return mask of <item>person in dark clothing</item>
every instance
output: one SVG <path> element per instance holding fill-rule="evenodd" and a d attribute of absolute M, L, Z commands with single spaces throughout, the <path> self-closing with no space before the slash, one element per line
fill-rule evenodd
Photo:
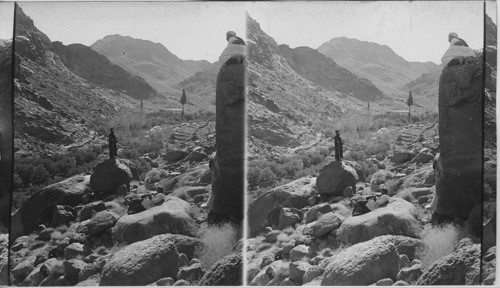
<path fill-rule="evenodd" d="M 108 139 L 109 153 L 110 159 L 114 159 L 117 155 L 117 140 L 112 127 L 110 130 L 110 133 Z"/>
<path fill-rule="evenodd" d="M 343 159 L 343 142 L 340 136 L 340 134 L 339 130 L 337 130 L 335 131 L 336 135 L 334 138 L 335 148 L 335 158 L 337 161 L 341 161 L 339 160 Z"/>

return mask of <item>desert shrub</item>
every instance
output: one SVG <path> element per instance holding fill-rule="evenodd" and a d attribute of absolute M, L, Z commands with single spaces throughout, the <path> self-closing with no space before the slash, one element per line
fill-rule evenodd
<path fill-rule="evenodd" d="M 428 227 L 422 231 L 422 240 L 427 246 L 428 248 L 418 251 L 417 258 L 421 259 L 423 266 L 427 267 L 432 264 L 436 260 L 452 253 L 455 246 L 459 241 L 467 236 L 467 235 L 464 229 L 458 226 L 451 224 L 443 226 L 436 226 Z"/>
<path fill-rule="evenodd" d="M 270 167 L 265 167 L 264 169 L 260 171 L 259 185 L 260 184 L 265 186 L 269 186 L 273 184 L 277 179 L 277 177 Z"/>
<path fill-rule="evenodd" d="M 189 187 L 182 187 L 175 189 L 171 194 L 171 195 L 179 198 L 183 200 L 188 201 L 190 198 L 187 192 Z"/>
<path fill-rule="evenodd" d="M 386 183 L 386 181 L 394 178 L 394 173 L 391 172 L 386 170 L 380 170 L 378 171 L 372 175 L 370 182 L 371 185 L 380 185 L 384 183 Z"/>
<path fill-rule="evenodd" d="M 162 169 L 153 168 L 148 172 L 147 173 L 145 177 L 145 183 L 149 184 L 153 184 L 158 182 L 161 180 L 165 179 L 169 176 L 168 172 Z"/>
<path fill-rule="evenodd" d="M 411 203 L 414 201 L 415 201 L 415 199 L 411 193 L 411 191 L 412 189 L 405 188 L 407 189 L 400 190 L 402 191 L 397 192 L 397 197 L 401 198 Z"/>
<path fill-rule="evenodd" d="M 118 157 L 128 159 L 136 159 L 140 157 L 139 153 L 137 149 L 130 149 L 126 148 L 124 149 L 120 149 L 118 155 Z"/>
<path fill-rule="evenodd" d="M 203 267 L 207 269 L 211 267 L 216 262 L 222 258 L 234 252 L 233 247 L 238 240 L 239 228 L 228 223 L 221 225 L 209 226 L 203 230 L 200 240 L 202 241 L 204 247 L 194 253 L 200 261 Z"/>

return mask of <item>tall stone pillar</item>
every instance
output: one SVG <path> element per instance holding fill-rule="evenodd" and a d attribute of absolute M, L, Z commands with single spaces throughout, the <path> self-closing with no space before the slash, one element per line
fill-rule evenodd
<path fill-rule="evenodd" d="M 213 223 L 229 221 L 235 223 L 242 224 L 244 212 L 244 186 L 245 120 L 245 78 L 246 62 L 242 63 L 226 65 L 221 68 L 217 78 L 216 99 L 216 155 L 213 162 L 212 169 L 212 194 L 213 200 L 208 220 Z"/>
<path fill-rule="evenodd" d="M 436 181 L 437 204 L 436 209 L 437 215 L 452 220 L 467 220 L 470 212 L 475 205 L 480 204 L 482 189 L 482 145 L 483 109 L 482 105 L 483 89 L 483 62 L 479 59 L 467 64 L 445 68 L 442 73 L 439 84 L 439 120 L 440 154 L 436 167 Z M 482 223 L 473 223 L 474 227 Z"/>

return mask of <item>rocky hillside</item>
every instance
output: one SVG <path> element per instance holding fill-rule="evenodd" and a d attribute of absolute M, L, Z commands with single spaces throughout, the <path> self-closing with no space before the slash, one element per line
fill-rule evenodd
<path fill-rule="evenodd" d="M 331 40 L 321 45 L 318 49 L 319 52 L 332 59 L 340 65 L 359 75 L 368 79 L 384 92 L 390 95 L 401 97 L 407 97 L 408 91 L 401 91 L 402 87 L 407 83 L 419 77 L 424 73 L 428 72 L 437 65 L 430 62 L 423 63 L 417 62 L 409 62 L 398 55 L 388 46 L 344 37 L 339 37 Z M 421 103 L 427 107 L 432 107 L 436 103 Z"/>
<path fill-rule="evenodd" d="M 12 181 L 12 165 L 13 155 L 12 138 L 13 136 L 12 125 L 12 59 L 13 51 L 12 42 L 7 42 L 5 47 L 0 47 L 0 69 L 3 73 L 0 73 L 0 212 L 0 227 L 8 227 L 10 223 L 9 215 L 10 217 L 10 193 Z M 5 284 L 0 280 L 0 284 Z"/>
<path fill-rule="evenodd" d="M 439 86 L 439 78 L 443 69 L 442 65 L 438 65 L 430 70 L 429 72 L 424 73 L 419 77 L 409 82 L 403 86 L 403 90 L 409 91 L 411 90 L 413 95 L 415 95 L 419 99 L 425 99 L 424 102 L 434 103 L 436 102 Z"/>
<path fill-rule="evenodd" d="M 112 63 L 106 58 L 85 45 L 77 44 L 73 44 L 66 46 L 59 42 L 52 42 L 52 50 L 57 54 L 64 65 L 77 75 L 98 86 L 104 87 L 124 93 L 137 99 L 147 99 L 159 96 L 157 92 L 142 78 L 134 76 L 120 67 Z"/>
<path fill-rule="evenodd" d="M 130 74 L 91 50 L 80 45 L 64 46 L 57 42 L 53 42 L 35 26 L 32 20 L 20 9 L 17 8 L 15 76 L 15 144 L 18 156 L 33 154 L 46 154 L 60 149 L 60 146 L 82 141 L 94 134 L 89 129 L 89 124 L 96 120 L 112 116 L 116 113 L 134 106 L 139 102 L 136 98 L 152 97 L 156 95 L 153 89 L 141 79 Z M 93 69 L 97 64 L 100 69 Z"/>
<path fill-rule="evenodd" d="M 262 30 L 258 22 L 248 16 L 247 28 L 249 41 L 248 88 L 247 116 L 249 125 L 249 149 L 251 155 L 269 156 L 274 153 L 283 153 L 286 149 L 303 145 L 309 145 L 319 137 L 311 126 L 329 119 L 339 119 L 348 114 L 358 114 L 366 107 L 367 103 L 359 99 L 379 99 L 371 105 L 372 112 L 383 111 L 390 107 L 396 107 L 403 108 L 404 103 L 396 103 L 390 99 L 386 99 L 378 89 L 367 80 L 358 77 L 311 49 L 306 47 L 292 49 L 284 45 L 279 46 L 273 38 Z"/>
<path fill-rule="evenodd" d="M 106 57 L 112 62 L 118 65 L 132 74 L 137 75 L 143 78 L 152 86 L 163 94 L 167 95 L 178 92 L 172 86 L 193 75 L 198 72 L 212 65 L 207 61 L 182 60 L 170 52 L 166 47 L 159 43 L 154 43 L 150 41 L 132 38 L 127 36 L 115 35 L 109 35 L 91 45 L 91 48 Z"/>
<path fill-rule="evenodd" d="M 486 17 L 486 30 L 485 28 L 486 46 L 485 58 L 486 66 L 486 79 L 485 88 L 486 92 L 485 105 L 485 119 L 484 127 L 485 147 L 490 148 L 496 151 L 496 91 L 497 69 L 497 26 L 487 14 Z"/>
<path fill-rule="evenodd" d="M 290 67 L 294 70 L 301 76 L 319 86 L 329 89 L 335 90 L 367 102 L 372 102 L 383 97 L 383 93 L 370 82 L 366 79 L 358 77 L 348 70 L 338 65 L 332 60 L 319 53 L 318 51 L 308 47 L 299 47 L 292 49 L 286 45 L 279 45 L 279 53 L 285 58 Z"/>

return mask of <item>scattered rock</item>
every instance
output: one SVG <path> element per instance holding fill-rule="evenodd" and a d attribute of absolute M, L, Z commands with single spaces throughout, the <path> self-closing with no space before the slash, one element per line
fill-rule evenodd
<path fill-rule="evenodd" d="M 80 222 L 84 221 L 91 218 L 93 211 L 97 213 L 98 212 L 106 210 L 106 207 L 103 201 L 94 201 L 96 202 L 92 202 L 84 206 L 80 214 Z"/>
<path fill-rule="evenodd" d="M 181 267 L 177 275 L 177 279 L 181 279 L 186 280 L 192 282 L 198 281 L 204 275 L 205 271 L 201 265 L 201 264 L 198 263 L 187 267 Z"/>
<path fill-rule="evenodd" d="M 295 247 L 290 251 L 290 260 L 291 262 L 298 261 L 303 261 L 301 260 L 310 258 L 309 247 L 305 245 L 299 245 Z"/>
<path fill-rule="evenodd" d="M 343 196 L 343 191 L 348 187 L 353 187 L 353 191 L 355 189 L 355 185 L 359 179 L 358 175 L 355 169 L 349 165 L 344 161 L 334 161 L 329 164 L 325 166 L 320 170 L 319 175 L 316 182 L 316 186 L 320 195 L 326 195 Z"/>
<path fill-rule="evenodd" d="M 34 193 L 24 201 L 20 209 L 12 216 L 11 237 L 16 238 L 23 234 L 27 234 L 31 232 L 41 223 L 51 223 L 53 209 L 55 205 L 64 205 L 75 206 L 81 204 L 83 196 L 89 191 L 89 184 L 90 176 L 76 175 L 65 180 L 48 186 Z"/>
<path fill-rule="evenodd" d="M 294 208 L 287 208 L 285 207 L 280 210 L 279 219 L 279 224 L 277 229 L 281 230 L 287 227 L 292 227 L 296 224 L 301 222 L 304 214 L 298 209 Z"/>
<path fill-rule="evenodd" d="M 93 192 L 100 195 L 107 195 L 116 194 L 117 189 L 122 185 L 126 185 L 128 191 L 130 188 L 130 181 L 135 178 L 139 178 L 134 176 L 138 175 L 136 166 L 131 161 L 123 159 L 108 159 L 99 163 L 94 168 L 90 178 L 90 186 Z"/>
<path fill-rule="evenodd" d="M 51 239 L 51 234 L 55 232 L 55 229 L 53 228 L 46 228 L 40 232 L 37 238 L 40 240 L 45 241 L 47 241 Z"/>
<path fill-rule="evenodd" d="M 391 286 L 395 283 L 394 282 L 392 279 L 389 278 L 385 278 L 380 280 L 375 283 L 375 286 Z"/>
<path fill-rule="evenodd" d="M 112 230 L 113 237 L 116 241 L 121 242 L 131 243 L 149 238 L 155 235 L 168 233 L 185 235 L 190 236 L 195 236 L 197 230 L 195 222 L 191 217 L 191 207 L 189 203 L 179 198 L 170 196 L 166 196 L 165 201 L 161 206 L 156 206 L 142 212 L 136 214 L 128 215 L 121 217 L 115 225 Z"/>
<path fill-rule="evenodd" d="M 353 245 L 328 260 L 324 275 L 321 285 L 326 285 L 330 286 L 339 285 L 369 285 L 381 279 L 387 278 L 396 279 L 399 269 L 399 259 L 397 250 L 395 245 L 385 243 L 377 238 L 371 240 Z"/>
<path fill-rule="evenodd" d="M 229 255 L 216 262 L 205 274 L 198 284 L 198 285 L 203 286 L 231 286 L 242 285 L 243 266 L 242 261 L 242 256 L 240 252 L 233 254 Z"/>
<path fill-rule="evenodd" d="M 35 268 L 33 264 L 30 260 L 25 260 L 16 265 L 11 271 L 11 273 L 14 277 L 16 279 L 20 281 L 24 280 L 25 277 L 32 272 Z"/>
<path fill-rule="evenodd" d="M 110 286 L 116 285 L 129 286 L 145 285 L 156 281 L 165 277 L 177 278 L 179 257 L 177 250 L 174 243 L 170 241 L 165 241 L 164 235 L 159 235 L 142 241 L 136 242 L 125 247 L 114 254 L 110 260 L 104 267 L 100 284 Z"/>
<path fill-rule="evenodd" d="M 306 216 L 306 224 L 310 223 L 317 220 L 317 216 L 319 212 L 323 214 L 334 211 L 333 210 L 329 203 L 322 203 L 312 207 L 307 213 Z"/>
<path fill-rule="evenodd" d="M 278 235 L 282 232 L 279 230 L 275 230 L 266 234 L 264 241 L 268 243 L 276 243 L 278 239 Z"/>
<path fill-rule="evenodd" d="M 186 254 L 184 253 L 179 253 L 179 267 L 183 267 L 188 266 L 189 262 L 189 260 Z"/>
<path fill-rule="evenodd" d="M 423 273 L 423 271 L 421 265 L 414 265 L 414 266 L 403 268 L 399 271 L 397 278 L 398 281 L 401 280 L 405 281 L 409 283 L 414 283 Z"/>
<path fill-rule="evenodd" d="M 75 259 L 70 259 L 72 260 L 68 260 L 64 261 L 64 275 L 71 285 L 75 285 L 79 282 L 78 279 L 80 271 L 82 271 L 87 264 L 85 262 Z"/>
<path fill-rule="evenodd" d="M 157 281 L 156 280 L 156 285 L 159 286 L 171 286 L 176 282 L 170 277 L 165 277 L 167 278 L 162 278 Z"/>
<path fill-rule="evenodd" d="M 400 254 L 399 257 L 399 265 L 400 269 L 409 267 L 411 266 L 410 261 L 407 255 L 403 254 Z"/>
<path fill-rule="evenodd" d="M 310 264 L 302 261 L 297 261 L 293 262 L 290 262 L 289 266 L 290 272 L 290 279 L 295 282 L 301 284 L 302 284 L 303 280 L 303 277 L 305 273 L 311 266 Z"/>
<path fill-rule="evenodd" d="M 262 231 L 267 226 L 277 227 L 279 224 L 279 216 L 281 208 L 285 207 L 301 209 L 308 204 L 308 200 L 315 192 L 316 178 L 308 177 L 303 177 L 285 185 L 277 187 L 259 197 L 252 203 L 250 205 L 248 212 L 248 221 L 251 235 L 256 235 Z"/>
<path fill-rule="evenodd" d="M 307 225 L 304 229 L 303 234 L 306 235 L 311 235 L 315 237 L 319 237 L 323 236 L 340 227 L 345 218 L 341 215 L 333 212 L 328 213 L 320 216 L 317 221 L 311 223 Z"/>
<path fill-rule="evenodd" d="M 385 235 L 400 235 L 414 237 L 418 235 L 419 226 L 417 220 L 417 215 L 416 208 L 410 203 L 402 199 L 397 198 L 393 198 L 386 207 L 383 207 L 362 215 L 350 217 L 345 220 L 337 231 L 338 238 L 345 243 L 356 243 L 366 241 L 378 236 Z"/>
<path fill-rule="evenodd" d="M 53 210 L 52 221 L 51 226 L 53 227 L 57 227 L 62 225 L 66 225 L 71 222 L 75 220 L 77 215 L 77 211 L 73 208 L 71 206 L 63 205 L 56 205 Z"/>
<path fill-rule="evenodd" d="M 455 248 L 453 253 L 437 260 L 428 267 L 416 282 L 416 285 L 478 285 L 480 280 L 479 275 L 481 256 L 480 244 L 473 244 L 466 238 L 460 241 Z"/>
<path fill-rule="evenodd" d="M 323 274 L 323 268 L 322 270 L 319 266 L 313 265 L 306 270 L 306 271 L 303 276 L 302 283 L 306 283 L 310 282 L 316 278 Z"/>
<path fill-rule="evenodd" d="M 173 162 L 178 161 L 188 156 L 188 153 L 185 151 L 180 150 L 177 150 L 173 151 L 167 151 L 166 154 L 163 155 L 163 159 L 168 162 Z"/>
<path fill-rule="evenodd" d="M 407 151 L 395 151 L 393 155 L 390 160 L 394 163 L 397 164 L 401 164 L 410 160 L 414 157 L 415 157 L 415 154 Z"/>
<path fill-rule="evenodd" d="M 102 211 L 97 213 L 90 221 L 86 226 L 87 226 L 89 236 L 90 235 L 94 235 L 102 232 L 109 228 L 113 227 L 120 217 L 115 213 L 111 211 Z"/>
<path fill-rule="evenodd" d="M 81 257 L 83 260 L 84 254 L 84 249 L 82 244 L 78 243 L 73 243 L 69 245 L 64 249 L 64 258 L 67 260 L 73 259 Z"/>

